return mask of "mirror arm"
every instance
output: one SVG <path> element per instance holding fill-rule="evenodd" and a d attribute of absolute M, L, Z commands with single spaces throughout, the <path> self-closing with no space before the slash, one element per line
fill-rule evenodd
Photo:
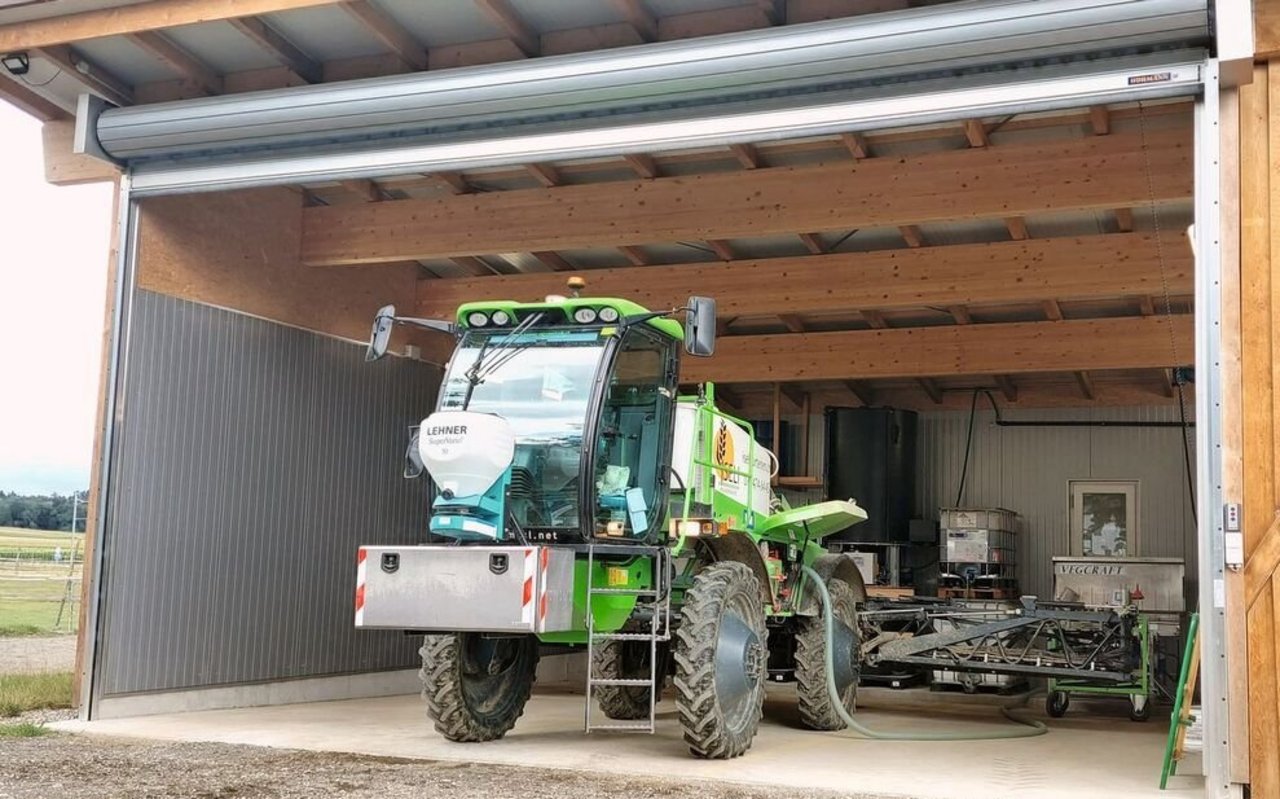
<path fill-rule="evenodd" d="M 457 333 L 457 326 L 453 323 L 441 320 L 407 317 L 392 317 L 393 323 L 404 325 L 456 335 Z"/>

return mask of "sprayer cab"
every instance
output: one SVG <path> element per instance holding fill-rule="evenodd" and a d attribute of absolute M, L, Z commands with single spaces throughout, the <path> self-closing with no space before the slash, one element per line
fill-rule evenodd
<path fill-rule="evenodd" d="M 693 297 L 685 308 L 656 312 L 624 299 L 576 297 L 581 281 L 570 282 L 574 296 L 550 296 L 541 302 L 486 301 L 464 304 L 453 322 L 399 318 L 390 305 L 378 312 L 367 357 L 374 360 L 385 354 L 392 326 L 397 323 L 454 333 L 458 342 L 445 372 L 435 411 L 422 422 L 409 459 L 424 466 L 436 488 L 429 529 L 437 535 L 464 541 L 575 543 L 601 537 L 638 541 L 653 541 L 664 534 L 670 485 L 681 342 L 686 354 L 711 355 L 715 341 L 715 300 Z M 683 314 L 683 324 L 670 317 Z"/>

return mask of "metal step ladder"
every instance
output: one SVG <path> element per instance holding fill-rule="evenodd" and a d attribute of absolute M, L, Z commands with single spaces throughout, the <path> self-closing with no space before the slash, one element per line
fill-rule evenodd
<path fill-rule="evenodd" d="M 671 560 L 669 550 L 664 546 L 590 543 L 588 548 L 586 611 L 587 635 L 587 671 L 584 731 L 654 732 L 656 708 L 664 675 L 659 673 L 658 645 L 671 639 Z M 649 644 L 649 674 L 647 678 L 611 678 L 597 675 L 595 669 L 595 649 L 598 644 L 613 641 L 643 641 Z M 606 554 L 651 557 L 654 571 L 653 586 L 648 588 L 625 588 L 597 587 L 590 580 L 598 556 Z M 593 706 L 596 696 L 596 688 L 601 686 L 624 687 L 645 687 L 650 701 L 648 720 L 598 722 L 593 720 Z M 636 596 L 638 605 L 648 605 L 650 612 L 648 627 L 643 631 L 611 632 L 596 633 L 593 610 L 595 597 L 611 595 Z"/>

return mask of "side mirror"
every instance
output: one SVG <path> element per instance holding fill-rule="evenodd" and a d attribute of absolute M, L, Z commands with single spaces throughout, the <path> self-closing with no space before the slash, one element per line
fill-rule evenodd
<path fill-rule="evenodd" d="M 395 321 L 395 305 L 387 305 L 378 310 L 373 323 L 369 345 L 365 357 L 366 362 L 378 360 L 386 354 L 393 325 Z"/>
<path fill-rule="evenodd" d="M 403 475 L 405 479 L 420 477 L 425 471 L 425 466 L 421 458 L 419 447 L 420 425 L 414 425 L 409 428 L 410 436 L 406 451 Z"/>
<path fill-rule="evenodd" d="M 695 356 L 709 356 L 714 354 L 716 330 L 716 303 L 713 298 L 701 297 L 690 297 L 686 317 L 684 341 L 686 352 Z"/>

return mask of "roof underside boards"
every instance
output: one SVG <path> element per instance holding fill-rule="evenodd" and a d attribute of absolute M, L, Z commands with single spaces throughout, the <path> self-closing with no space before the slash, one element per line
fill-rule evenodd
<path fill-rule="evenodd" d="M 1074 205 L 1052 195 L 1027 214 L 970 213 L 969 188 L 957 187 L 952 202 L 956 213 L 790 230 L 744 230 L 712 218 L 703 236 L 620 241 L 601 236 L 531 251 L 490 251 L 481 245 L 443 257 L 420 257 L 420 313 L 436 313 L 456 299 L 530 298 L 559 289 L 567 272 L 580 272 L 602 290 L 616 286 L 656 307 L 683 302 L 663 290 L 718 296 L 723 353 L 794 351 L 795 373 L 731 368 L 727 401 L 743 410 L 764 413 L 773 401 L 775 380 L 785 387 L 785 411 L 794 412 L 806 394 L 817 409 L 824 405 L 893 404 L 902 407 L 968 407 L 974 390 L 988 391 L 1007 407 L 1175 402 L 1171 367 L 1192 361 L 1191 346 L 1180 338 L 1192 311 L 1189 257 L 1183 232 L 1192 220 L 1189 165 L 1177 189 L 1154 198 L 1138 191 L 1120 206 Z M 0 95 L 70 109 L 78 93 L 91 90 L 117 102 L 143 103 L 577 52 L 929 5 L 919 0 L 792 0 L 775 4 L 736 0 L 246 0 L 256 15 L 237 20 L 218 10 L 197 19 L 176 11 L 139 32 L 76 39 L 32 50 L 32 71 L 23 84 L 1 76 Z M 621 198 L 646 183 L 725 176 L 731 181 L 772 170 L 847 168 L 850 163 L 879 162 L 924 169 L 934 156 L 1030 153 L 1085 182 L 1110 179 L 1052 159 L 1055 150 L 1116 137 L 1144 143 L 1190 128 L 1190 103 L 1170 100 L 1034 113 L 735 146 L 542 163 L 441 174 L 410 174 L 296 186 L 304 213 L 413 203 L 511 194 L 538 204 L 572 187 L 611 186 Z M 53 0 L 0 11 L 0 42 L 13 23 L 112 9 L 108 27 L 157 4 Z M 1019 291 L 982 283 L 985 274 L 1021 266 L 1049 276 L 1042 288 Z M 895 376 L 868 375 L 859 365 L 863 353 L 896 352 L 902 363 Z M 1135 357 L 1110 356 L 1130 343 L 1089 338 L 1089 331 L 1129 330 Z M 917 273 L 927 289 L 915 303 L 893 286 Z M 1076 259 L 1100 279 L 1084 289 L 1069 280 Z M 1007 365 L 1007 371 L 977 372 L 978 364 Z M 553 232 L 563 221 L 550 215 L 539 222 Z M 832 300 L 813 299 L 812 285 L 824 287 Z M 901 349 L 901 336 L 919 337 L 919 345 Z M 1132 159 L 1116 171 L 1141 169 Z"/>

